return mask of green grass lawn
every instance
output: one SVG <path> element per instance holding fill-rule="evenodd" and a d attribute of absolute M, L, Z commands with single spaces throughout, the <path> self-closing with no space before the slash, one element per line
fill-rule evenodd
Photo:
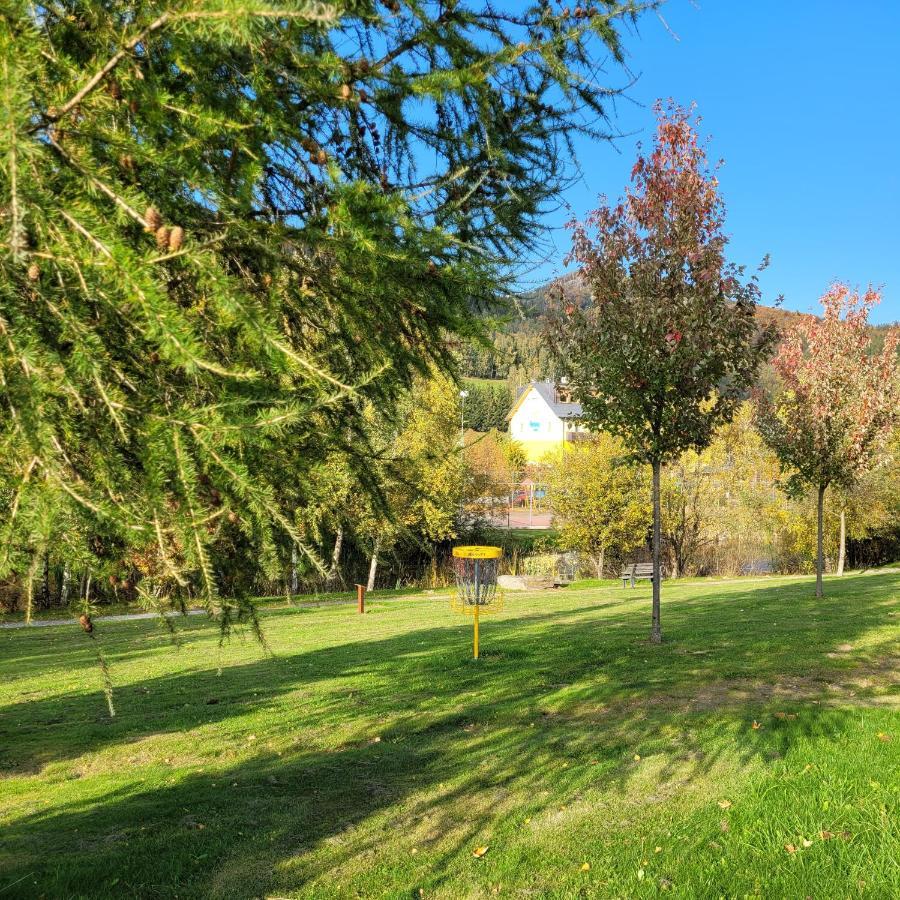
<path fill-rule="evenodd" d="M 216 628 L 200 617 L 181 621 L 179 649 L 155 621 L 100 623 L 97 630 L 112 670 L 118 716 L 109 720 L 92 643 L 74 626 L 0 632 L 0 897 L 587 897 L 642 897 L 891 898 L 900 896 L 900 694 L 897 689 L 900 575 L 876 574 L 827 580 L 827 598 L 816 602 L 811 579 L 707 580 L 664 584 L 664 646 L 649 646 L 649 587 L 576 587 L 544 594 L 508 595 L 503 613 L 482 622 L 482 660 L 471 660 L 471 626 L 439 595 L 374 600 L 363 617 L 350 604 L 270 611 L 262 619 L 272 657 L 251 638 L 234 639 L 219 651 Z"/>

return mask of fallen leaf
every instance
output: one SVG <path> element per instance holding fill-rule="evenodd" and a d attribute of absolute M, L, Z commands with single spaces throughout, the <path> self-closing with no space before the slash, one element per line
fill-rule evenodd
<path fill-rule="evenodd" d="M 645 872 L 642 868 L 637 871 L 637 877 L 639 881 L 644 879 Z"/>
<path fill-rule="evenodd" d="M 414 847 L 410 851 L 412 855 L 414 855 L 418 853 L 418 849 Z"/>
<path fill-rule="evenodd" d="M 790 843 L 784 845 L 785 850 L 790 854 L 796 853 L 797 849 L 794 844 Z"/>
<path fill-rule="evenodd" d="M 781 711 L 773 713 L 775 717 L 781 720 L 793 720 L 797 718 L 797 715 L 793 713 L 788 713 Z"/>
<path fill-rule="evenodd" d="M 473 856 L 476 858 L 482 858 L 487 852 L 489 848 L 487 845 L 476 848 L 473 852 Z"/>
<path fill-rule="evenodd" d="M 589 862 L 584 862 L 581 867 L 581 871 L 585 872 L 589 871 L 591 867 Z"/>
<path fill-rule="evenodd" d="M 639 754 L 635 754 L 633 758 L 635 762 L 636 761 L 640 761 L 641 760 L 641 756 Z"/>
<path fill-rule="evenodd" d="M 728 832 L 730 827 L 727 820 L 724 819 L 720 821 L 720 829 L 724 832 Z"/>
<path fill-rule="evenodd" d="M 839 836 L 844 840 L 848 840 L 852 837 L 851 833 L 845 830 L 844 830 L 840 832 Z"/>
<path fill-rule="evenodd" d="M 753 730 L 758 730 L 763 726 L 755 720 L 754 720 L 751 726 Z"/>
<path fill-rule="evenodd" d="M 523 820 L 525 824 L 529 824 L 531 821 L 531 817 L 527 817 Z"/>
<path fill-rule="evenodd" d="M 820 838 L 824 841 L 828 840 L 834 837 L 832 832 L 825 830 L 819 832 Z"/>
<path fill-rule="evenodd" d="M 731 801 L 727 799 L 721 799 L 718 801 L 718 805 L 721 809 L 725 810 L 729 809 L 732 805 Z"/>
<path fill-rule="evenodd" d="M 655 853 L 659 853 L 662 851 L 662 847 L 658 846 L 656 847 L 655 848 Z"/>
<path fill-rule="evenodd" d="M 877 735 L 878 739 L 883 742 L 888 742 L 892 739 L 890 734 L 879 732 Z"/>
<path fill-rule="evenodd" d="M 804 848 L 808 848 L 812 846 L 813 842 L 812 840 L 804 838 L 803 840 L 802 838 L 802 844 Z"/>

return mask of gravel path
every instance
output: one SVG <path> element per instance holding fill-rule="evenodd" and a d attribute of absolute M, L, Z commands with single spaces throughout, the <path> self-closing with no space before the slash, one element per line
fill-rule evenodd
<path fill-rule="evenodd" d="M 13 629 L 56 626 L 72 624 L 78 624 L 78 618 L 68 618 L 64 619 L 36 619 L 29 623 L 24 622 L 14 622 L 0 623 L 0 629 Z M 95 622 L 108 621 L 124 621 L 157 618 L 157 614 L 150 612 L 123 614 L 93 617 Z M 206 615 L 205 610 L 193 609 L 187 611 L 187 615 Z M 179 611 L 169 611 L 164 614 L 168 617 L 182 616 Z"/>

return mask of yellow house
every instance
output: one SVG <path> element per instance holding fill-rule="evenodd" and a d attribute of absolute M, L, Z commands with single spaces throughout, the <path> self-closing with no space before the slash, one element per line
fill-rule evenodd
<path fill-rule="evenodd" d="M 510 436 L 523 447 L 528 462 L 537 463 L 550 453 L 564 448 L 565 444 L 586 435 L 586 429 L 579 423 L 582 413 L 581 405 L 571 401 L 564 385 L 558 386 L 551 381 L 532 382 L 521 390 L 508 417 Z"/>

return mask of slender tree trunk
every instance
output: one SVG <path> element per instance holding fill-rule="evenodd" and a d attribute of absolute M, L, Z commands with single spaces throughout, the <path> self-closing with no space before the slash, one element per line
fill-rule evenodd
<path fill-rule="evenodd" d="M 661 643 L 662 639 L 660 617 L 660 590 L 661 574 L 660 555 L 661 533 L 660 484 L 660 476 L 661 464 L 659 460 L 654 460 L 652 464 L 652 494 L 653 516 L 652 543 L 653 569 L 652 594 L 652 623 L 650 640 L 654 643 Z"/>
<path fill-rule="evenodd" d="M 840 514 L 839 552 L 836 575 L 841 576 L 844 574 L 845 561 L 846 557 L 846 511 L 842 508 Z"/>
<path fill-rule="evenodd" d="M 818 489 L 817 518 L 817 553 L 816 576 L 816 597 L 820 599 L 823 595 L 824 546 L 823 537 L 824 501 L 826 486 L 822 483 Z"/>
<path fill-rule="evenodd" d="M 595 561 L 597 577 L 600 581 L 603 579 L 604 566 L 605 548 L 602 548 L 597 555 Z"/>
<path fill-rule="evenodd" d="M 64 565 L 60 589 L 60 605 L 63 607 L 67 606 L 68 600 L 69 588 L 71 575 L 69 563 L 65 561 Z"/>
<path fill-rule="evenodd" d="M 298 555 L 296 545 L 292 545 L 291 554 L 290 593 L 295 596 L 299 590 L 298 567 Z"/>
<path fill-rule="evenodd" d="M 370 591 L 374 589 L 376 575 L 378 563 L 378 558 L 380 546 L 380 536 L 375 539 L 370 565 L 367 586 L 367 590 Z"/>
<path fill-rule="evenodd" d="M 343 528 L 340 524 L 337 530 L 328 578 L 331 580 L 337 578 L 343 583 L 344 579 L 339 566 L 343 540 Z"/>
<path fill-rule="evenodd" d="M 49 553 L 43 553 L 43 566 L 40 599 L 40 604 L 41 608 L 49 608 L 51 604 L 49 555 Z"/>

